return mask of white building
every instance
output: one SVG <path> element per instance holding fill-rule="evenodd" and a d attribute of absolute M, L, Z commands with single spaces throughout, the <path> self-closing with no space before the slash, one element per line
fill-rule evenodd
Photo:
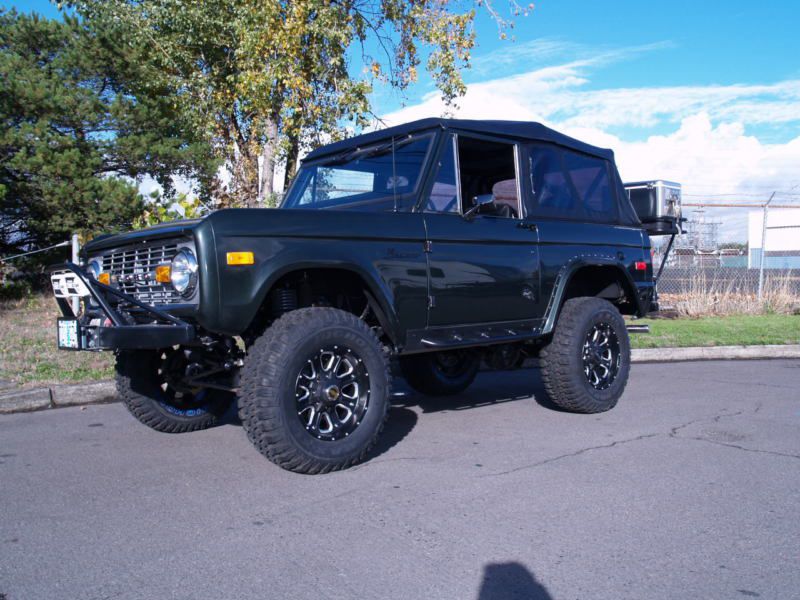
<path fill-rule="evenodd" d="M 767 219 L 765 268 L 800 269 L 800 208 L 793 209 L 769 209 Z M 748 220 L 748 236 L 749 248 L 748 267 L 759 269 L 762 249 L 763 210 L 749 211 Z"/>

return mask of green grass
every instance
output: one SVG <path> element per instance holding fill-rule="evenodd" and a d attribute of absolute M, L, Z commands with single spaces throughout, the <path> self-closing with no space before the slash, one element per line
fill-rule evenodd
<path fill-rule="evenodd" d="M 768 314 L 766 315 L 748 315 L 715 317 L 647 320 L 645 319 L 634 321 L 638 324 L 650 324 L 651 334 L 632 334 L 631 339 L 634 348 L 747 345 L 786 344 L 800 344 L 800 315 Z"/>
<path fill-rule="evenodd" d="M 78 383 L 111 378 L 113 374 L 113 355 L 109 353 L 59 351 L 56 347 L 56 318 L 59 314 L 55 301 L 51 296 L 45 295 L 0 303 L 0 380 L 27 386 L 55 383 Z M 651 334 L 636 334 L 631 336 L 633 348 L 733 345 L 800 344 L 800 316 L 794 315 L 771 314 L 771 315 L 712 317 L 692 319 L 686 318 L 671 320 L 639 320 L 635 323 L 648 323 L 651 328 Z"/>
<path fill-rule="evenodd" d="M 34 296 L 17 301 L 0 302 L 0 379 L 14 384 L 28 386 L 55 383 L 79 383 L 107 379 L 113 376 L 113 354 L 109 353 L 60 351 L 56 346 L 56 319 L 60 314 L 53 296 Z"/>

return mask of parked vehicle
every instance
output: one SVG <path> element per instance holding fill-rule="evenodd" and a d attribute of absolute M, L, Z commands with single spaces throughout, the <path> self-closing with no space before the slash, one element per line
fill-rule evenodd
<path fill-rule="evenodd" d="M 279 210 L 236 209 L 216 211 L 202 220 L 177 222 L 123 234 L 98 237 L 84 247 L 82 263 L 55 267 L 51 280 L 64 317 L 58 323 L 59 346 L 72 349 L 116 351 L 118 392 L 135 417 L 158 431 L 185 432 L 213 426 L 234 400 L 249 438 L 262 454 L 283 468 L 310 474 L 345 468 L 365 458 L 382 429 L 390 401 L 390 362 L 396 360 L 406 381 L 418 392 L 435 396 L 461 393 L 472 383 L 482 362 L 501 371 L 519 366 L 526 357 L 539 357 L 546 396 L 558 407 L 592 414 L 612 408 L 625 390 L 630 367 L 630 342 L 622 315 L 644 315 L 656 305 L 650 242 L 625 192 L 611 151 L 590 146 L 536 123 L 426 119 L 324 146 L 307 155 Z M 82 311 L 72 314 L 69 298 L 82 297 Z"/>

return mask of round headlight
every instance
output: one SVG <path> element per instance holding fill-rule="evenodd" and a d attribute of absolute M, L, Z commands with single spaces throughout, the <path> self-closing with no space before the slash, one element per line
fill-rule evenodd
<path fill-rule="evenodd" d="M 193 253 L 187 249 L 183 249 L 175 255 L 172 261 L 170 278 L 174 289 L 184 296 L 190 296 L 196 286 L 198 265 Z"/>
<path fill-rule="evenodd" d="M 102 271 L 102 264 L 100 259 L 91 259 L 88 263 L 87 267 L 90 275 L 96 280 L 97 280 L 99 276 Z"/>

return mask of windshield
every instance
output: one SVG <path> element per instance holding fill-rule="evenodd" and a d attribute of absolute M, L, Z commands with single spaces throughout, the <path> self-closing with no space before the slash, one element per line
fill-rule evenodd
<path fill-rule="evenodd" d="M 361 149 L 353 149 L 315 165 L 302 167 L 283 204 L 282 208 L 306 208 L 310 209 L 341 208 L 376 211 L 407 210 L 413 207 L 416 199 L 414 194 L 431 141 L 432 136 L 427 136 L 385 142 Z"/>

